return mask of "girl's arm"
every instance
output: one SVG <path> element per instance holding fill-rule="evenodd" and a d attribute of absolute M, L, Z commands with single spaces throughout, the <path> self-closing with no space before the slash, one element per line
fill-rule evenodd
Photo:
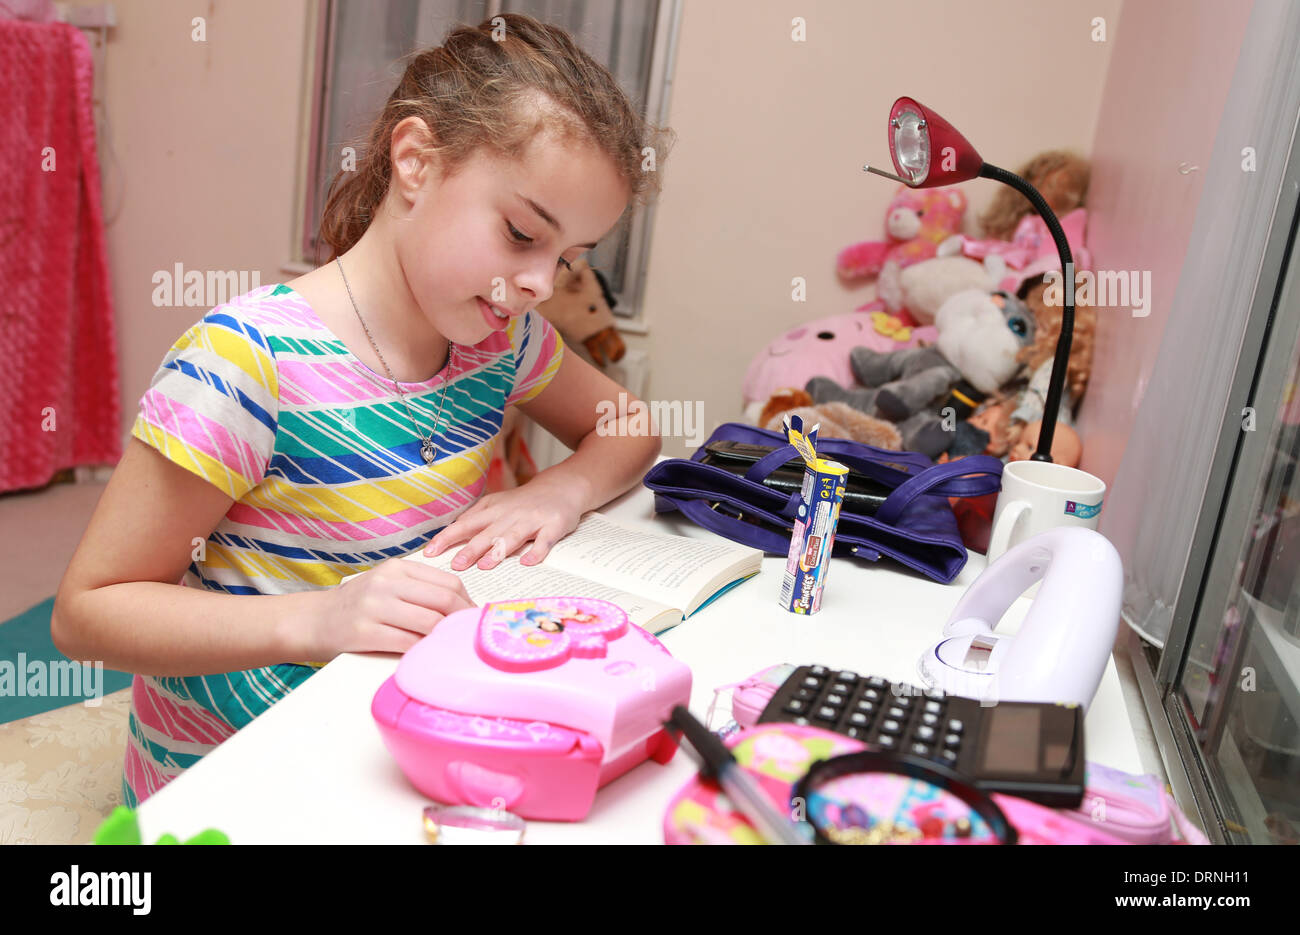
<path fill-rule="evenodd" d="M 300 610 L 302 594 L 251 598 L 182 587 L 178 583 L 192 559 L 194 538 L 204 542 L 235 501 L 217 487 L 174 463 L 133 436 L 112 476 L 59 586 L 50 627 L 56 648 L 74 660 L 102 661 L 107 668 L 143 674 L 181 676 L 241 670 L 287 661 L 282 624 Z"/>
<path fill-rule="evenodd" d="M 205 541 L 235 501 L 222 491 L 132 436 L 59 586 L 50 626 L 55 646 L 72 660 L 101 662 L 108 668 L 142 674 L 178 677 L 237 671 L 288 662 L 326 662 L 345 651 L 405 652 L 447 614 L 472 605 L 456 577 L 408 560 L 390 559 L 338 588 L 281 595 L 228 595 L 177 584 L 192 560 L 194 540 Z"/>
<path fill-rule="evenodd" d="M 534 546 L 520 558 L 525 565 L 540 562 L 557 541 L 575 529 L 583 513 L 600 507 L 638 483 L 660 453 L 662 445 L 659 435 L 650 428 L 648 418 L 635 418 L 643 403 L 577 354 L 565 352 L 559 371 L 536 398 L 518 407 L 574 451 L 566 460 L 541 472 L 522 487 L 485 496 L 428 542 L 424 554 L 436 554 L 457 543 L 467 542 L 454 559 L 453 567 L 460 570 L 478 561 L 479 568 L 489 568 L 531 540 Z"/>

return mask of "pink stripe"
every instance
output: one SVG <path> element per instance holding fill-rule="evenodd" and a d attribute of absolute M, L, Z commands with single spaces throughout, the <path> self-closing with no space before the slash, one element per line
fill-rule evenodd
<path fill-rule="evenodd" d="M 140 804 L 161 788 L 174 777 L 162 775 L 153 764 L 144 760 L 139 751 L 129 739 L 124 760 L 124 778 Z"/>
<path fill-rule="evenodd" d="M 251 483 L 261 478 L 265 471 L 266 461 L 260 453 L 245 441 L 235 436 L 221 423 L 212 419 L 182 402 L 171 398 L 156 388 L 150 388 L 141 401 L 141 412 L 149 422 L 189 448 L 203 453 L 219 462 Z"/>
<path fill-rule="evenodd" d="M 480 476 L 469 488 L 447 492 L 442 498 L 420 506 L 413 506 L 385 516 L 374 517 L 358 521 L 332 521 L 275 510 L 254 508 L 237 501 L 225 515 L 228 520 L 255 528 L 274 529 L 325 540 L 346 541 L 360 529 L 378 537 L 417 527 L 430 519 L 438 520 L 465 507 L 477 499 L 486 479 Z"/>
<path fill-rule="evenodd" d="M 278 363 L 281 403 L 293 405 L 327 405 L 343 403 L 354 405 L 392 399 L 375 384 L 362 376 L 348 358 L 335 357 L 312 361 L 279 358 Z"/>
<path fill-rule="evenodd" d="M 181 706 L 171 699 L 157 693 L 144 678 L 138 676 L 133 679 L 132 708 L 139 723 L 165 736 L 183 742 L 205 744 L 215 747 L 233 734 L 235 729 L 222 719 L 199 707 Z"/>
<path fill-rule="evenodd" d="M 522 398 L 541 381 L 546 377 L 547 371 L 552 365 L 557 349 L 556 332 L 548 327 L 540 351 L 531 368 L 528 372 L 517 377 L 515 390 L 507 400 L 508 404 Z"/>

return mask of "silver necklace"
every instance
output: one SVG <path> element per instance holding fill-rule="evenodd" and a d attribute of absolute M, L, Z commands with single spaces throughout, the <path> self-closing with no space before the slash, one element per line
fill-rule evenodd
<path fill-rule="evenodd" d="M 448 359 L 441 392 L 438 410 L 435 420 L 433 436 L 425 436 L 417 421 L 402 389 L 380 352 L 357 306 L 341 264 L 341 258 L 336 256 L 336 261 L 355 312 L 376 355 L 385 369 L 408 413 L 409 418 L 421 439 L 420 453 L 426 464 L 433 464 L 437 457 L 436 438 L 441 419 L 448 384 L 452 373 L 454 357 L 454 344 L 448 341 Z"/>

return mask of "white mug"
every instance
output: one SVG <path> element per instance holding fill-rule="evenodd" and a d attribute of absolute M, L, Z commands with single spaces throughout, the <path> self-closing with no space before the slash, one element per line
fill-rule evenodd
<path fill-rule="evenodd" d="M 1084 471 L 1052 462 L 1027 460 L 1007 462 L 1002 473 L 1001 486 L 994 513 L 987 555 L 990 564 L 1012 547 L 1046 530 L 1062 526 L 1074 526 L 1096 530 L 1106 490 L 1106 482 Z"/>

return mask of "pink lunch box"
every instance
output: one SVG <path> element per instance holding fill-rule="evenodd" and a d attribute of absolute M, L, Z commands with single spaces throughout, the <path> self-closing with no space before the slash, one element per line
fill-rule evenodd
<path fill-rule="evenodd" d="M 597 789 L 647 759 L 668 763 L 678 746 L 662 727 L 675 704 L 688 705 L 692 674 L 655 637 L 629 622 L 622 609 L 606 601 L 567 596 L 492 603 L 451 614 L 403 656 L 394 675 L 376 692 L 371 709 L 385 744 L 413 785 L 436 802 L 505 808 L 527 819 L 580 820 L 589 813 Z"/>

